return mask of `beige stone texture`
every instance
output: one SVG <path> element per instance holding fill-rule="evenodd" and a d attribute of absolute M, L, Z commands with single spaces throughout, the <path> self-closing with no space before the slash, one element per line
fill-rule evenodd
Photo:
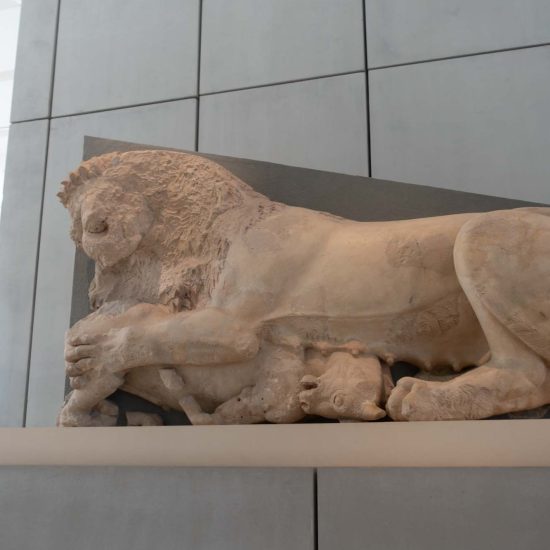
<path fill-rule="evenodd" d="M 89 298 L 95 311 L 67 332 L 65 356 L 72 389 L 57 419 L 60 426 L 114 426 L 118 409 L 106 399 L 119 387 L 166 408 L 183 410 L 194 424 L 292 423 L 312 414 L 343 421 L 370 421 L 389 415 L 393 420 L 466 420 L 532 409 L 550 403 L 550 208 L 528 208 L 479 214 L 466 214 L 390 222 L 356 222 L 328 214 L 273 202 L 212 161 L 191 154 L 163 151 L 141 151 L 103 155 L 85 162 L 64 182 L 60 197 L 72 217 L 71 238 L 97 264 Z M 420 368 L 426 376 L 401 378 L 394 389 L 390 373 L 394 361 L 406 361 Z M 128 418 L 129 424 L 156 425 L 160 419 L 141 414 Z"/>
<path fill-rule="evenodd" d="M 454 421 L 451 426 L 446 422 L 361 422 L 340 424 L 330 423 L 192 426 L 134 427 L 115 428 L 111 427 L 61 429 L 54 428 L 0 428 L 0 465 L 74 465 L 263 467 L 403 467 L 416 468 L 439 467 L 550 467 L 550 422 L 531 420 Z"/>

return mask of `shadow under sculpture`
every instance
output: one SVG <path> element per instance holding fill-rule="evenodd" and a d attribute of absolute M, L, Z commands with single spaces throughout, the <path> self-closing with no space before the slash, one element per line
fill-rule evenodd
<path fill-rule="evenodd" d="M 94 312 L 74 325 L 66 335 L 67 370 L 72 389 L 57 419 L 60 426 L 108 426 L 117 424 L 117 407 L 105 399 L 120 388 L 167 409 L 183 410 L 193 424 L 292 423 L 310 415 L 348 421 L 372 421 L 388 415 L 395 420 L 479 419 L 550 404 L 550 208 L 534 207 L 475 214 L 462 214 L 393 222 L 356 222 L 325 213 L 272 202 L 215 162 L 192 154 L 166 151 L 135 151 L 107 154 L 85 161 L 63 184 L 59 197 L 72 215 L 71 239 L 97 264 L 89 295 Z M 406 361 L 421 369 L 419 376 L 402 378 L 394 388 L 390 371 L 394 361 Z M 138 413 L 128 419 L 130 424 L 159 424 L 159 416 Z"/>

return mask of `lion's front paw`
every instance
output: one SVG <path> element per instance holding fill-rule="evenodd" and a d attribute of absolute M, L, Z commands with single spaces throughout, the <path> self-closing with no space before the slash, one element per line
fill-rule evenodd
<path fill-rule="evenodd" d="M 417 421 L 450 419 L 448 406 L 446 408 L 443 388 L 444 382 L 429 382 L 409 377 L 405 377 L 400 379 L 390 395 L 386 405 L 387 414 L 394 420 L 401 421 Z"/>
<path fill-rule="evenodd" d="M 427 381 L 409 377 L 401 378 L 391 393 L 386 406 L 389 416 L 394 420 L 417 421 L 477 419 L 487 417 L 493 414 L 492 400 L 487 398 L 487 389 L 465 383 L 459 378 L 448 381 Z"/>
<path fill-rule="evenodd" d="M 82 376 L 93 370 L 100 368 L 111 373 L 115 373 L 139 364 L 145 351 L 144 347 L 137 330 L 129 327 L 118 329 L 112 329 L 104 334 L 82 334 L 77 337 L 67 340 L 65 347 L 66 373 L 69 378 L 82 378 L 73 385 L 76 389 L 80 389 L 85 385 L 87 378 Z"/>

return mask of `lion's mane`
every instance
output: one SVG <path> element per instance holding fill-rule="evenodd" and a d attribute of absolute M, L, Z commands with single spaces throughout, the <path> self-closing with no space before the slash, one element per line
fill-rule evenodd
<path fill-rule="evenodd" d="M 78 208 L 79 198 L 98 179 L 111 182 L 122 190 L 120 197 L 124 201 L 124 190 L 138 191 L 145 198 L 156 219 L 149 233 L 134 254 L 112 267 L 103 269 L 96 265 L 96 274 L 90 289 L 90 298 L 93 306 L 98 307 L 107 301 L 129 299 L 169 305 L 175 310 L 193 309 L 209 297 L 217 281 L 232 241 L 236 234 L 282 206 L 261 195 L 221 166 L 210 160 L 196 155 L 170 151 L 155 150 L 110 153 L 85 161 L 62 184 L 62 190 L 58 195 L 61 201 L 71 212 L 74 221 L 79 215 Z M 71 237 L 79 246 L 81 238 L 81 225 L 75 223 Z"/>

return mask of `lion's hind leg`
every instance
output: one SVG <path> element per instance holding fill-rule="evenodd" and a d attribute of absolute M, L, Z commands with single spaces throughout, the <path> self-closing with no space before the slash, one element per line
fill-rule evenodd
<path fill-rule="evenodd" d="M 473 369 L 449 382 L 428 382 L 411 379 L 400 380 L 388 403 L 388 410 L 392 418 L 404 420 L 459 419 L 480 418 L 538 407 L 550 402 L 550 387 L 548 379 L 548 366 L 550 359 L 550 216 L 550 210 L 519 209 L 481 214 L 468 222 L 461 230 L 455 243 L 454 256 L 458 279 L 480 323 L 490 348 L 490 360 L 484 365 Z"/>

